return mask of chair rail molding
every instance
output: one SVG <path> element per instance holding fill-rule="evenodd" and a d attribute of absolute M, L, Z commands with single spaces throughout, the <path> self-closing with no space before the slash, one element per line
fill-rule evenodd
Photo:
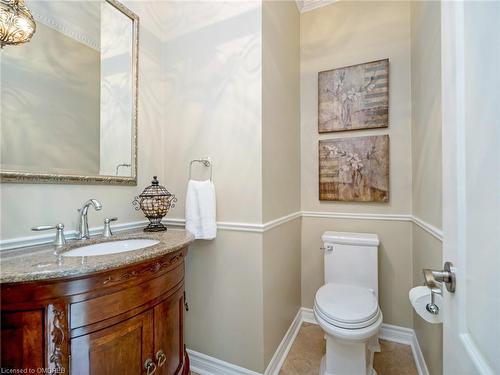
<path fill-rule="evenodd" d="M 412 216 L 412 221 L 421 228 L 433 236 L 437 239 L 442 242 L 443 240 L 443 231 L 428 223 L 416 216 Z"/>
<path fill-rule="evenodd" d="M 370 220 L 389 221 L 412 222 L 440 241 L 443 241 L 443 231 L 419 218 L 409 214 L 358 213 L 323 212 L 321 211 L 297 211 L 264 223 L 252 223 L 223 221 L 217 222 L 217 230 L 224 230 L 245 232 L 262 233 L 294 220 L 301 218 L 320 218 L 343 219 Z M 49 243 L 53 240 L 53 235 L 49 234 L 39 235 L 0 240 L 0 250 L 7 250 Z M 114 231 L 118 232 L 140 228 L 145 225 L 148 221 L 139 221 L 117 224 L 113 226 Z M 170 227 L 179 228 L 185 228 L 185 219 L 179 218 L 165 218 L 163 223 Z M 91 237 L 102 233 L 102 226 L 90 228 Z M 73 239 L 76 235 L 76 231 L 67 231 L 65 236 L 69 239 Z"/>
<path fill-rule="evenodd" d="M 351 213 L 315 211 L 302 211 L 302 217 L 321 218 L 346 219 L 372 220 L 393 221 L 412 221 L 412 217 L 410 214 L 374 213 Z"/>

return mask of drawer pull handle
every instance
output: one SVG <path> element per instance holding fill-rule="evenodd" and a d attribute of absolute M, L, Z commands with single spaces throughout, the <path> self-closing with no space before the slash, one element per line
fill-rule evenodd
<path fill-rule="evenodd" d="M 157 368 L 156 364 L 155 364 L 151 358 L 149 358 L 145 361 L 144 366 L 145 370 L 146 368 L 146 373 L 147 375 L 151 375 L 154 374 Z"/>
<path fill-rule="evenodd" d="M 159 350 L 156 354 L 157 364 L 158 362 L 158 367 L 162 367 L 163 365 L 166 361 L 166 357 L 165 353 L 161 350 Z"/>

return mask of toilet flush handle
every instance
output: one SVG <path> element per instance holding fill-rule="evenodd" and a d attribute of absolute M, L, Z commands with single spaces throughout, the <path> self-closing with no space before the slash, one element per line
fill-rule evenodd
<path fill-rule="evenodd" d="M 325 251 L 333 251 L 333 246 L 331 245 L 326 245 L 326 247 L 320 247 L 320 250 Z"/>

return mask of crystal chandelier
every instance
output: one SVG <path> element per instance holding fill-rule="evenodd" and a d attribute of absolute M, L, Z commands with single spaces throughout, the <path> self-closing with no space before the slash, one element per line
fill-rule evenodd
<path fill-rule="evenodd" d="M 25 5 L 23 0 L 0 0 L 0 48 L 2 48 L 6 45 L 15 45 L 29 42 L 36 29 L 36 25 L 33 17 L 29 9 Z"/>

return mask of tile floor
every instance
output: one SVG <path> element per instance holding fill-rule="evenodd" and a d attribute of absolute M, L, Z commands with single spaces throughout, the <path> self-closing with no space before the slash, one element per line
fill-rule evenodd
<path fill-rule="evenodd" d="M 323 332 L 318 325 L 309 323 L 303 323 L 295 340 L 279 373 L 281 375 L 318 375 L 321 359 L 325 351 L 325 341 L 323 337 Z M 379 375 L 416 375 L 418 374 L 410 346 L 391 342 L 390 341 L 380 340 L 382 352 L 375 354 L 374 363 L 374 367 Z M 198 375 L 193 372 L 192 375 Z"/>

